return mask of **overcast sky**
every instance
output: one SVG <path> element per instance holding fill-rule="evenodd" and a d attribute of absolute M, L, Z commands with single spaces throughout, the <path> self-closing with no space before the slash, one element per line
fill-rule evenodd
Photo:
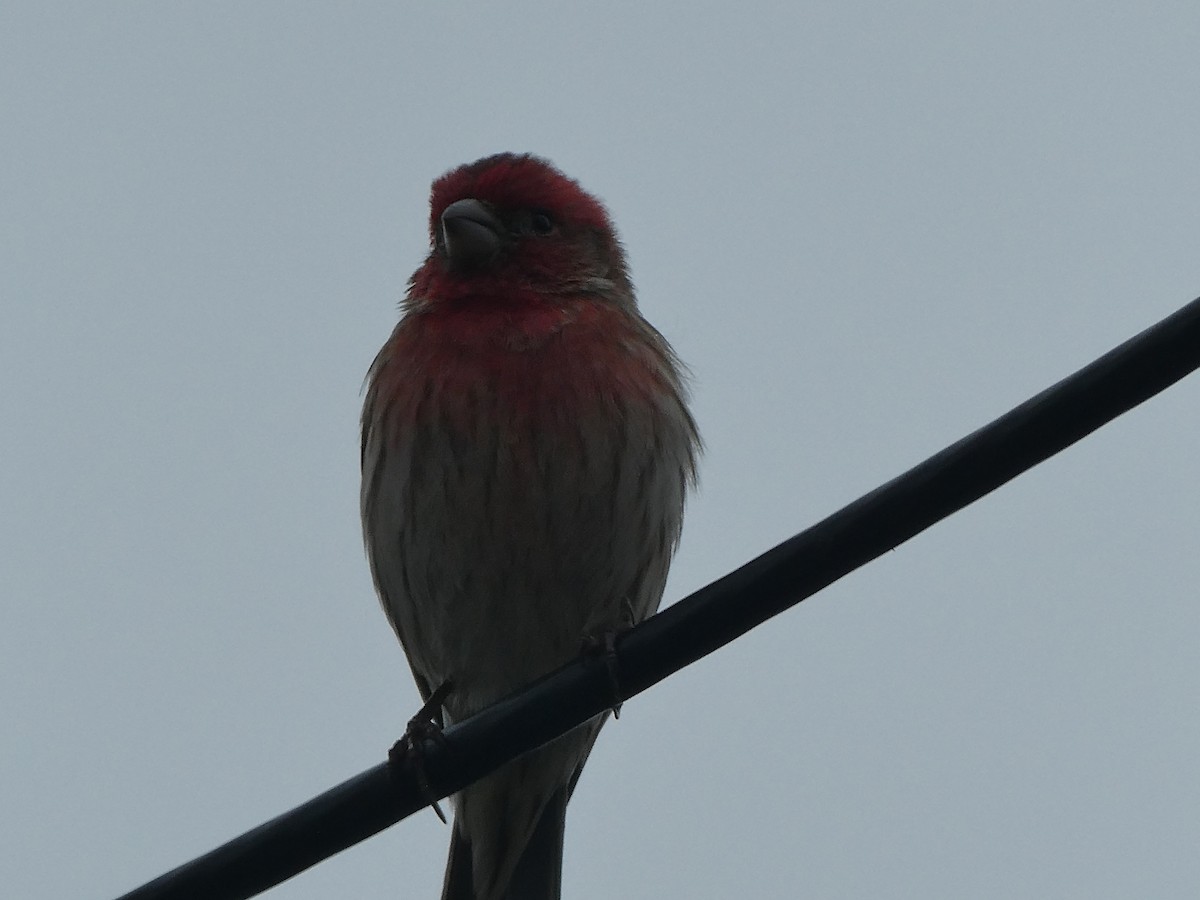
<path fill-rule="evenodd" d="M 597 4 L 587 13 L 548 3 L 8 3 L 0 11 L 0 725 L 0 883 L 11 898 L 110 898 L 380 762 L 418 704 L 407 666 L 374 597 L 359 538 L 357 425 L 364 372 L 394 323 L 406 279 L 425 253 L 428 183 L 451 166 L 503 149 L 543 153 L 607 202 L 627 246 L 643 309 L 694 369 L 694 408 L 709 447 L 665 602 L 683 596 L 916 463 L 1200 295 L 1200 4 L 1183 2 Z M 630 703 L 602 736 L 570 809 L 564 890 L 567 898 L 1193 898 L 1200 895 L 1200 552 L 1200 378 L 1191 378 L 951 519 Z M 279 900 L 437 898 L 450 831 L 425 812 L 275 889 Z"/>

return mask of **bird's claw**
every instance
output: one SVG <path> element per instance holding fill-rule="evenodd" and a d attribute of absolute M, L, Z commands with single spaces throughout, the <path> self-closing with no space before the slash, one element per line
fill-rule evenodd
<path fill-rule="evenodd" d="M 440 746 L 446 745 L 441 725 L 441 706 L 452 689 L 451 682 L 446 681 L 435 690 L 408 723 L 405 733 L 389 750 L 388 763 L 394 766 L 411 766 L 415 775 L 419 789 L 444 825 L 448 821 L 429 782 L 425 768 L 425 746 L 431 742 Z"/>
<path fill-rule="evenodd" d="M 604 662 L 613 699 L 611 710 L 615 718 L 619 719 L 623 698 L 619 674 L 618 661 L 616 653 L 616 641 L 619 636 L 632 629 L 635 623 L 634 613 L 630 601 L 626 597 L 621 604 L 622 622 L 615 627 L 604 629 L 595 633 L 584 635 L 582 642 L 582 652 L 585 656 L 600 657 Z"/>

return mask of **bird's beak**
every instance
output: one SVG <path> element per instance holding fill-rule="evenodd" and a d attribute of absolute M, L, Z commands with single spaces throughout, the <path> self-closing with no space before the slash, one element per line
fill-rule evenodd
<path fill-rule="evenodd" d="M 442 236 L 446 253 L 452 265 L 468 269 L 484 268 L 498 256 L 502 245 L 503 225 L 493 212 L 479 200 L 469 198 L 454 202 L 445 209 L 441 217 Z"/>

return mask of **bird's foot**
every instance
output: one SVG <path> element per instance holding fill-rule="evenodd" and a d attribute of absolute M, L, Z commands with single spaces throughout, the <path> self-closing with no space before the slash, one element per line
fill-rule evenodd
<path fill-rule="evenodd" d="M 584 656 L 601 658 L 605 665 L 613 700 L 611 707 L 615 719 L 619 718 L 623 697 L 621 688 L 616 650 L 616 641 L 619 636 L 632 629 L 635 623 L 634 613 L 630 602 L 627 597 L 621 603 L 621 621 L 618 625 L 587 634 L 582 638 L 582 652 Z"/>
<path fill-rule="evenodd" d="M 420 790 L 444 825 L 448 821 L 429 783 L 425 769 L 425 748 L 430 743 L 444 746 L 445 740 L 442 730 L 442 705 L 453 689 L 451 682 L 446 681 L 433 691 L 424 704 L 409 721 L 404 735 L 389 749 L 388 762 L 394 766 L 412 766 Z"/>

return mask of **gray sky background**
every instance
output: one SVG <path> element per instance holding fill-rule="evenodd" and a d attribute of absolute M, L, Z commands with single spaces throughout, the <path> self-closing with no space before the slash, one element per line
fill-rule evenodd
<path fill-rule="evenodd" d="M 449 167 L 501 149 L 543 153 L 608 202 L 627 245 L 644 310 L 695 370 L 695 409 L 709 447 L 666 602 L 701 586 L 976 428 L 1200 294 L 1200 4 L 1185 2 L 838 3 L 608 4 L 586 12 L 548 4 L 5 3 L 0 15 L 0 457 L 0 729 L 0 883 L 11 898 L 105 898 L 124 892 L 380 761 L 418 703 L 407 667 L 374 597 L 359 540 L 356 427 L 365 368 L 393 325 L 405 281 L 424 253 L 428 182 Z M 604 733 L 571 808 L 565 866 L 567 897 L 957 898 L 1200 897 L 1200 552 L 1200 379 L 1193 377 L 1036 470 L 633 702 Z M 426 812 L 275 889 L 280 899 L 437 897 L 449 832 Z"/>

